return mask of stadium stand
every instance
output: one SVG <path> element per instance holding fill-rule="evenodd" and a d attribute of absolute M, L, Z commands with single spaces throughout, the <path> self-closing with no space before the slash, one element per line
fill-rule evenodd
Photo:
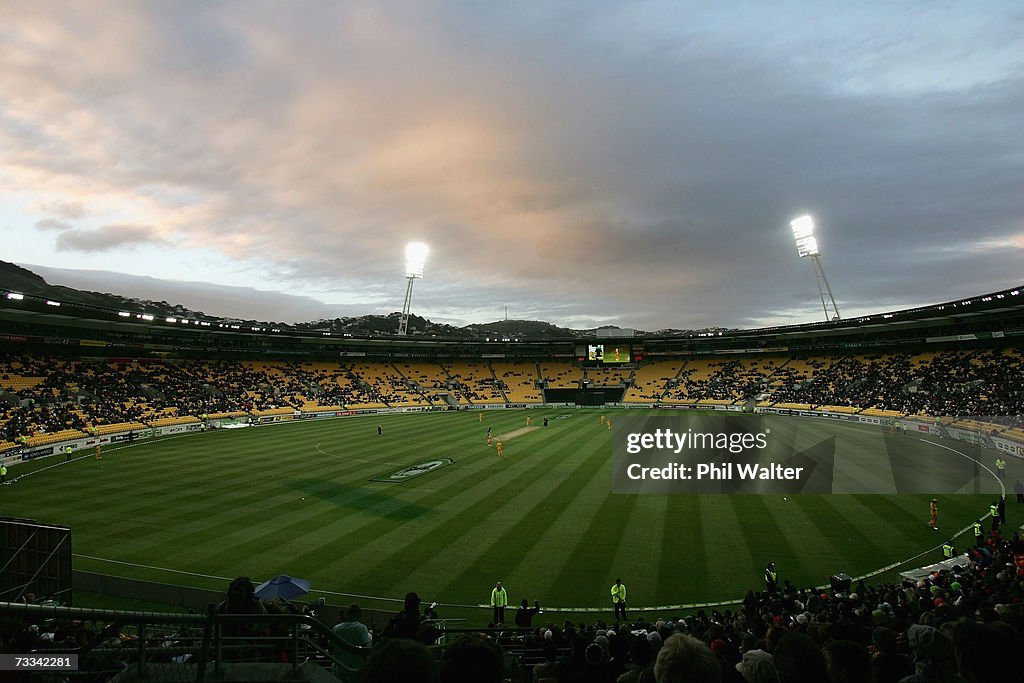
<path fill-rule="evenodd" d="M 670 380 L 675 379 L 685 362 L 673 360 L 652 361 L 639 365 L 633 376 L 633 384 L 628 390 L 625 397 L 625 402 L 642 403 L 655 403 L 663 396 Z"/>
<path fill-rule="evenodd" d="M 590 384 L 595 387 L 622 387 L 632 376 L 633 372 L 631 369 L 615 368 L 586 368 L 584 379 L 589 380 Z"/>
<path fill-rule="evenodd" d="M 474 404 L 498 404 L 506 402 L 500 385 L 492 369 L 488 364 L 481 362 L 474 362 L 460 361 L 458 362 L 448 363 L 444 366 L 451 378 L 459 383 L 464 394 L 468 396 Z"/>
<path fill-rule="evenodd" d="M 583 369 L 570 362 L 551 362 L 547 361 L 539 364 L 542 378 L 547 382 L 548 388 L 577 388 L 584 377 Z"/>
<path fill-rule="evenodd" d="M 363 382 L 369 387 L 371 396 L 379 397 L 378 402 L 387 406 L 396 405 L 424 405 L 429 404 L 428 400 L 419 392 L 412 388 L 407 380 L 402 376 L 400 372 L 389 363 L 362 362 L 351 366 L 349 371 L 357 382 Z M 355 404 L 362 408 L 368 404 Z"/>
<path fill-rule="evenodd" d="M 451 379 L 440 364 L 430 363 L 414 363 L 399 363 L 393 364 L 397 371 L 401 373 L 404 378 L 412 382 L 419 388 L 419 392 L 433 405 L 446 405 L 445 395 L 455 397 L 455 389 L 449 387 Z"/>
<path fill-rule="evenodd" d="M 504 391 L 510 403 L 539 403 L 543 401 L 542 392 L 536 388 L 536 383 L 539 378 L 536 364 L 528 361 L 505 361 L 490 363 L 496 378 L 504 384 Z"/>
<path fill-rule="evenodd" d="M 1024 356 L 1014 347 L 990 349 L 786 357 L 781 355 L 646 361 L 633 370 L 621 368 L 586 369 L 568 362 L 494 361 L 409 362 L 398 365 L 367 361 L 351 365 L 333 362 L 271 362 L 71 359 L 9 354 L 0 359 L 0 374 L 8 404 L 0 407 L 0 440 L 15 445 L 22 436 L 36 446 L 91 433 L 102 435 L 159 426 L 193 423 L 204 417 L 286 415 L 297 409 L 307 411 L 431 405 L 447 406 L 449 397 L 455 405 L 543 402 L 543 393 L 535 386 L 541 372 L 552 387 L 575 388 L 586 377 L 595 386 L 616 386 L 632 380 L 623 400 L 634 403 L 673 403 L 738 404 L 758 398 L 758 405 L 804 410 L 813 409 L 887 417 L 922 415 L 979 417 L 986 430 L 1020 437 L 1024 398 L 1018 379 L 1024 374 Z"/>

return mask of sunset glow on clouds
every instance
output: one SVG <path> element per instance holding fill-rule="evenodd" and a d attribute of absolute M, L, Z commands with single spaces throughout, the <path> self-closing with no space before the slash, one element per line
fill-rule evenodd
<path fill-rule="evenodd" d="M 844 314 L 932 302 L 1020 284 L 1024 161 L 1019 149 L 1024 101 L 1024 19 L 1016 3 L 951 3 L 900 14 L 888 3 L 845 9 L 825 3 L 736 3 L 717 9 L 681 3 L 19 3 L 0 0 L 0 221 L 5 259 L 33 268 L 59 285 L 86 282 L 72 270 L 109 271 L 120 293 L 194 304 L 180 281 L 206 282 L 206 312 L 292 321 L 337 314 L 388 312 L 401 308 L 404 243 L 419 239 L 432 245 L 426 278 L 416 289 L 414 311 L 435 319 L 461 323 L 493 320 L 503 313 L 579 326 L 605 322 L 648 328 L 817 320 L 816 290 L 809 264 L 797 260 L 787 224 L 794 215 L 817 214 L 823 259 Z M 125 274 L 170 281 L 124 279 Z"/>

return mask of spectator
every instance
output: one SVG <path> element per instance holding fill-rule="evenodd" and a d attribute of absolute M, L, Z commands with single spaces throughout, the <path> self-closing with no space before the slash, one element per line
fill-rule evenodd
<path fill-rule="evenodd" d="M 779 683 L 779 676 L 774 664 L 772 655 L 765 651 L 757 649 L 753 649 L 744 652 L 741 662 L 735 665 L 735 669 L 739 672 L 746 683 Z"/>
<path fill-rule="evenodd" d="M 382 643 L 375 648 L 363 667 L 362 673 L 364 683 L 438 683 L 438 674 L 436 661 L 422 643 L 404 639 L 394 639 Z"/>
<path fill-rule="evenodd" d="M 790 632 L 782 636 L 772 651 L 775 665 L 783 683 L 818 683 L 828 680 L 828 671 L 822 652 L 812 639 L 805 634 Z"/>
<path fill-rule="evenodd" d="M 334 627 L 333 631 L 342 641 L 348 645 L 356 647 L 369 647 L 371 643 L 371 637 L 366 625 L 361 622 L 362 613 L 359 605 L 354 603 L 346 609 L 341 622 Z M 334 668 L 336 676 L 342 681 L 355 680 L 364 661 L 362 656 L 348 649 L 337 647 L 334 652 L 335 657 L 338 661 L 338 665 Z"/>
<path fill-rule="evenodd" d="M 421 600 L 416 592 L 408 592 L 404 599 L 404 608 L 390 619 L 382 636 L 388 638 L 394 638 L 417 639 L 423 619 L 419 611 Z"/>
<path fill-rule="evenodd" d="M 915 673 L 902 679 L 900 683 L 960 683 L 964 680 L 956 674 L 951 644 L 948 638 L 930 625 L 912 625 L 907 632 L 908 645 L 913 656 Z"/>
<path fill-rule="evenodd" d="M 529 631 L 532 627 L 532 620 L 535 614 L 540 613 L 540 606 L 539 601 L 535 600 L 532 609 L 528 604 L 528 600 L 523 598 L 521 604 L 516 613 L 515 620 L 516 625 L 522 630 Z"/>
<path fill-rule="evenodd" d="M 722 677 L 721 668 L 715 655 L 707 645 L 693 637 L 681 634 L 675 634 L 665 640 L 655 662 L 654 671 L 657 683 L 718 683 Z"/>
<path fill-rule="evenodd" d="M 440 675 L 440 683 L 501 683 L 504 675 L 503 655 L 497 646 L 491 641 L 476 636 L 462 635 L 445 648 L 441 664 Z"/>
<path fill-rule="evenodd" d="M 872 673 L 869 653 L 866 648 L 858 643 L 848 640 L 833 640 L 824 647 L 825 658 L 831 683 L 872 683 Z"/>

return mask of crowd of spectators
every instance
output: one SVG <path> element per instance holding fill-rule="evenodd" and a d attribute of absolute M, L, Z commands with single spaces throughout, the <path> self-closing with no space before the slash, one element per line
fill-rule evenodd
<path fill-rule="evenodd" d="M 764 392 L 768 386 L 769 380 L 778 369 L 781 363 L 772 358 L 744 360 L 701 361 L 688 364 L 679 375 L 677 387 L 669 394 L 669 398 L 728 401 L 743 401 L 751 399 Z"/>
<path fill-rule="evenodd" d="M 903 353 L 840 357 L 829 363 L 806 359 L 804 363 L 814 369 L 813 375 L 798 373 L 784 378 L 779 387 L 771 393 L 771 403 L 783 402 L 882 409 L 909 415 L 920 414 L 944 416 L 997 415 L 1020 415 L 1024 409 L 1024 390 L 1019 381 L 1024 365 L 1024 357 L 1017 353 L 999 350 L 950 351 L 914 356 Z"/>
<path fill-rule="evenodd" d="M 0 354 L 0 392 L 6 391 L 8 406 L 0 406 L 0 440 L 12 442 L 18 437 L 98 425 L 146 422 L 157 418 L 324 407 L 386 406 L 445 402 L 444 392 L 461 401 L 517 400 L 533 379 L 517 368 L 501 366 L 494 372 L 458 372 L 445 378 L 440 372 L 425 387 L 404 377 L 385 363 L 252 363 L 239 361 L 84 359 Z M 667 391 L 667 398 L 743 401 L 758 398 L 773 404 L 785 403 L 887 410 L 909 415 L 958 416 L 1011 416 L 1024 414 L 1024 389 L 1018 380 L 1024 371 L 1024 356 L 1007 348 L 910 354 L 902 353 L 801 358 L 692 361 L 676 377 L 678 386 Z M 564 365 L 553 366 L 552 381 L 562 381 L 580 370 Z"/>
<path fill-rule="evenodd" d="M 1024 542 L 1018 535 L 1007 541 L 994 532 L 984 545 L 971 550 L 969 563 L 900 584 L 856 582 L 849 591 L 800 589 L 785 580 L 775 593 L 749 591 L 737 609 L 702 611 L 690 615 L 620 623 L 549 622 L 541 626 L 465 634 L 450 642 L 439 659 L 425 649 L 437 635 L 418 613 L 419 597 L 396 617 L 405 627 L 389 635 L 411 639 L 399 644 L 385 640 L 365 664 L 365 681 L 383 681 L 400 669 L 404 680 L 441 681 L 533 681 L 597 683 L 621 682 L 856 683 L 998 682 L 1024 680 L 1024 666 L 1016 655 L 1024 644 Z M 529 666 L 529 653 L 541 661 Z"/>
<path fill-rule="evenodd" d="M 441 636 L 435 602 L 424 608 L 417 593 L 407 593 L 403 608 L 379 631 L 361 624 L 358 604 L 348 607 L 334 632 L 351 644 L 373 644 L 372 654 L 362 663 L 348 656 L 347 667 L 362 669 L 358 676 L 344 670 L 343 680 L 390 681 L 600 683 L 676 682 L 731 683 L 865 683 L 994 682 L 1024 680 L 1024 666 L 1017 655 L 1024 646 L 1024 541 L 1019 532 L 1006 539 L 995 530 L 969 552 L 964 563 L 898 584 L 857 582 L 845 589 L 800 588 L 784 580 L 773 593 L 750 590 L 735 608 L 612 622 L 548 621 L 536 602 L 532 608 L 524 600 L 514 628 L 491 628 L 444 637 L 444 648 L 434 646 Z M 64 646 L 71 652 L 132 637 L 114 625 L 52 620 L 40 623 L 9 621 L 0 632 L 0 650 L 26 652 Z M 251 582 L 243 577 L 233 582 L 219 613 L 272 613 L 254 601 Z M 57 604 L 50 595 L 41 604 Z M 230 601 L 238 593 L 241 606 Z"/>

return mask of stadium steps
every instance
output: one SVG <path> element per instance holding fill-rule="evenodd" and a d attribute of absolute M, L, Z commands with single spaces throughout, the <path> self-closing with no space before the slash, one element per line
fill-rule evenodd
<path fill-rule="evenodd" d="M 420 384 L 409 379 L 393 361 L 387 364 L 389 364 L 399 376 L 404 380 L 407 389 L 415 389 L 416 392 L 427 405 L 433 406 L 434 404 L 428 396 L 424 393 Z M 440 366 L 444 369 L 443 365 Z"/>
<path fill-rule="evenodd" d="M 670 389 L 669 384 L 674 380 L 679 380 L 682 376 L 683 372 L 687 367 L 691 361 L 687 360 L 682 363 L 682 364 L 676 374 L 666 382 L 656 402 L 661 402 L 667 395 Z"/>
<path fill-rule="evenodd" d="M 463 389 L 459 389 L 460 396 L 456 396 L 451 393 L 452 391 L 449 386 L 448 390 L 450 397 L 454 400 L 454 404 L 448 402 L 447 405 L 453 405 L 458 408 L 463 399 L 468 405 L 474 405 L 466 393 Z M 455 383 L 461 387 L 465 386 L 461 380 L 452 375 L 448 367 L 447 367 L 442 363 L 438 363 L 449 382 Z"/>
<path fill-rule="evenodd" d="M 486 362 L 486 365 L 489 371 L 494 382 L 494 386 L 496 386 L 501 394 L 503 399 L 506 404 L 510 403 L 507 395 L 503 387 L 505 382 L 498 380 L 495 370 L 490 362 Z"/>

